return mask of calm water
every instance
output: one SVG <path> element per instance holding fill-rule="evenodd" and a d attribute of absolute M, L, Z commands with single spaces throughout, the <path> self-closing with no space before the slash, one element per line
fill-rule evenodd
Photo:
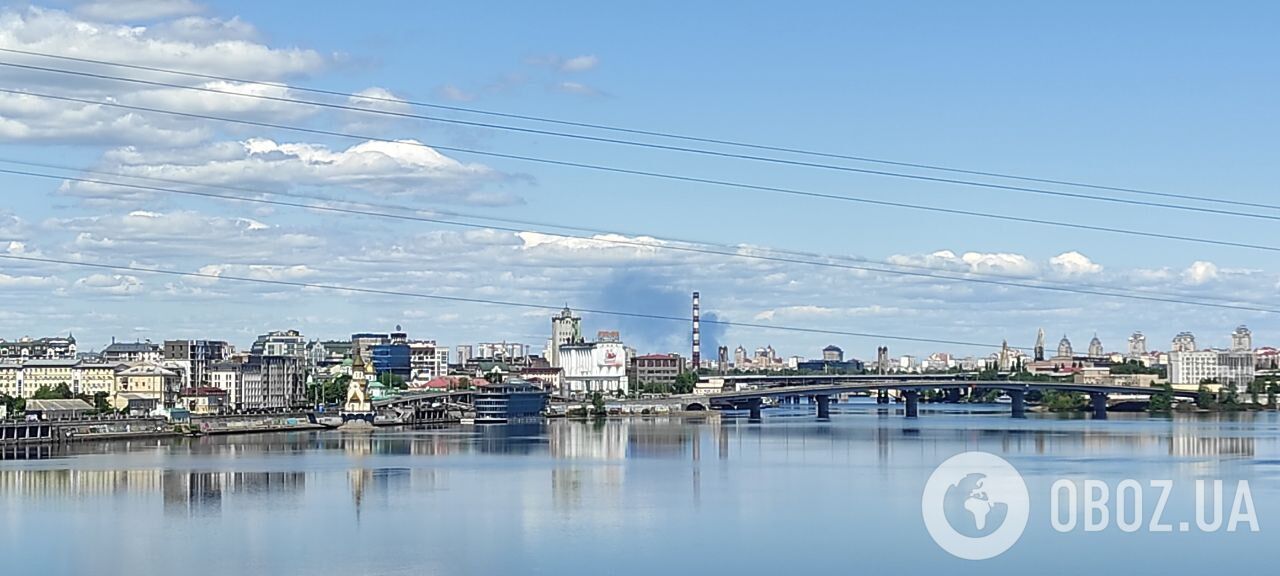
<path fill-rule="evenodd" d="M 596 423 L 557 421 L 544 425 L 379 432 L 362 438 L 326 432 L 86 445 L 38 459 L 0 461 L 0 565 L 27 574 L 342 574 L 790 574 L 801 573 L 1076 574 L 1080 573 L 1177 574 L 1260 567 L 1280 531 L 1280 420 L 1275 414 L 1167 419 L 1117 415 L 1106 421 L 1036 417 L 1019 422 L 993 410 L 923 410 L 920 420 L 906 421 L 899 410 L 879 413 L 873 405 L 842 405 L 829 423 L 816 423 L 799 408 L 771 412 L 761 425 L 731 416 L 716 420 L 653 419 Z M 1237 480 L 1248 479 L 1262 532 L 1148 534 L 1119 531 L 1058 533 L 1049 526 L 1049 486 L 1062 477 L 1177 481 L 1163 521 L 1193 521 L 1194 478 L 1228 479 L 1227 510 Z M 999 558 L 979 563 L 951 558 L 931 541 L 921 518 L 921 488 L 937 464 L 965 450 L 986 450 L 1008 459 L 1025 476 L 1031 495 L 1031 520 L 1020 542 Z"/>

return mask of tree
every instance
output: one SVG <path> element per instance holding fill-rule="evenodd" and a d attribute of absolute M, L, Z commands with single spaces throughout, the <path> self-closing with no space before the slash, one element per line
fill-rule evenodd
<path fill-rule="evenodd" d="M 389 372 L 384 372 L 378 376 L 378 382 L 391 389 L 398 390 L 402 390 L 408 387 L 403 377 Z"/>
<path fill-rule="evenodd" d="M 691 372 L 683 372 L 677 376 L 673 387 L 673 391 L 678 394 L 688 394 L 693 392 L 698 380 L 698 374 Z"/>
<path fill-rule="evenodd" d="M 40 400 L 65 399 L 70 399 L 74 397 L 70 388 L 66 383 L 58 383 L 55 387 L 51 388 L 47 386 L 42 386 L 37 389 L 32 398 Z"/>
<path fill-rule="evenodd" d="M 607 413 L 605 405 L 605 401 L 603 395 L 598 391 L 592 392 L 591 398 L 592 412 L 598 416 L 603 416 Z"/>
<path fill-rule="evenodd" d="M 0 404 L 1 404 L 7 407 L 7 411 L 10 417 L 14 416 L 21 413 L 25 410 L 25 399 L 18 397 L 11 397 L 0 393 Z"/>
<path fill-rule="evenodd" d="M 318 381 L 314 383 L 308 391 L 308 398 L 314 399 L 319 398 L 319 402 L 323 404 L 331 404 L 340 403 L 345 401 L 351 377 L 350 375 L 340 375 L 334 378 L 324 381 Z"/>
<path fill-rule="evenodd" d="M 1173 404 L 1173 390 L 1172 385 L 1166 382 L 1160 386 L 1160 391 L 1150 397 L 1148 411 L 1152 413 L 1167 413 L 1171 411 Z"/>
<path fill-rule="evenodd" d="M 1199 408 L 1208 410 L 1217 408 L 1217 400 L 1208 387 L 1207 382 L 1202 382 L 1197 391 L 1196 403 Z"/>
<path fill-rule="evenodd" d="M 1077 411 L 1083 408 L 1086 404 L 1086 400 L 1083 394 L 1074 392 L 1069 392 L 1053 390 L 1047 390 L 1044 394 L 1044 399 L 1043 403 L 1050 411 L 1059 412 Z"/>
<path fill-rule="evenodd" d="M 1220 403 L 1221 407 L 1227 410 L 1237 410 L 1240 408 L 1239 403 L 1239 394 L 1236 382 L 1232 382 L 1221 388 L 1220 392 L 1222 396 Z"/>

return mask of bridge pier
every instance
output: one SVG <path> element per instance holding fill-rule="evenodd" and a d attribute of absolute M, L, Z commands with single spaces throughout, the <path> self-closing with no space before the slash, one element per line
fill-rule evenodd
<path fill-rule="evenodd" d="M 917 390 L 907 390 L 903 392 L 905 396 L 906 416 L 908 418 L 918 418 L 918 407 L 920 392 Z"/>
<path fill-rule="evenodd" d="M 759 398 L 752 398 L 748 400 L 749 417 L 749 421 L 754 422 L 760 422 L 762 418 L 762 414 L 761 410 L 762 400 Z"/>
<path fill-rule="evenodd" d="M 889 399 L 888 390 L 884 389 L 877 390 L 877 404 L 890 404 Z"/>
<path fill-rule="evenodd" d="M 830 418 L 829 412 L 830 396 L 826 395 L 816 395 L 817 405 L 817 416 L 818 420 L 829 420 Z"/>
<path fill-rule="evenodd" d="M 1025 398 L 1025 391 L 1021 390 L 1009 390 L 1007 392 L 1011 398 L 1012 417 L 1016 419 L 1026 419 Z"/>
<path fill-rule="evenodd" d="M 1091 405 L 1093 413 L 1095 419 L 1107 419 L 1107 393 L 1096 392 L 1090 394 Z"/>

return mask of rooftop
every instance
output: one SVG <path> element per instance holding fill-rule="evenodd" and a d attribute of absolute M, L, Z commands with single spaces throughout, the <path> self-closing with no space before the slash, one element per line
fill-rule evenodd
<path fill-rule="evenodd" d="M 26 410 L 30 412 L 63 411 L 91 411 L 95 408 L 84 401 L 77 399 L 61 399 L 39 400 L 33 399 L 26 402 Z"/>

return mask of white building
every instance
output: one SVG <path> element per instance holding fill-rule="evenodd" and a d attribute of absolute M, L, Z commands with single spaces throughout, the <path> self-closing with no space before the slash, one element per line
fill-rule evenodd
<path fill-rule="evenodd" d="M 620 342 L 595 342 L 588 343 L 560 345 L 557 349 L 557 357 L 564 372 L 562 378 L 565 393 L 572 395 L 585 395 L 598 391 L 605 394 L 613 394 L 616 390 L 624 394 L 628 392 L 627 364 L 628 360 L 624 345 Z"/>
<path fill-rule="evenodd" d="M 557 315 L 552 317 L 552 337 L 547 350 L 547 359 L 552 367 L 565 367 L 559 355 L 560 346 L 579 344 L 583 342 L 581 330 L 581 318 L 574 316 L 570 308 L 566 307 Z"/>
<path fill-rule="evenodd" d="M 1239 326 L 1232 335 L 1232 347 L 1228 350 L 1217 350 L 1213 349 L 1197 350 L 1194 335 L 1185 331 L 1174 338 L 1173 345 L 1174 351 L 1169 353 L 1168 372 L 1170 383 L 1176 387 L 1191 388 L 1197 387 L 1206 380 L 1213 380 L 1222 385 L 1234 384 L 1242 392 L 1255 378 L 1256 361 L 1250 332 L 1245 326 Z"/>
<path fill-rule="evenodd" d="M 423 341 L 410 341 L 408 345 L 410 349 L 410 359 L 411 381 L 425 383 L 437 377 L 448 375 L 448 348 L 440 346 L 433 340 L 425 340 Z"/>

